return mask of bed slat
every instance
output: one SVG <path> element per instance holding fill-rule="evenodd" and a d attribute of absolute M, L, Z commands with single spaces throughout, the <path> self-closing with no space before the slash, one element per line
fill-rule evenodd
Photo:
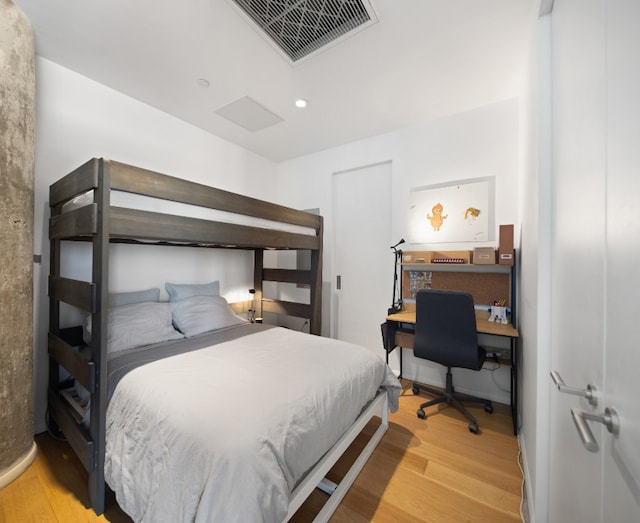
<path fill-rule="evenodd" d="M 96 381 L 95 378 L 95 366 L 93 362 L 88 359 L 86 355 L 76 350 L 61 338 L 50 332 L 48 335 L 48 344 L 49 354 L 60 364 L 84 387 L 91 393 L 95 392 Z"/>
<path fill-rule="evenodd" d="M 97 205 L 93 203 L 80 208 L 51 217 L 49 223 L 49 238 L 53 240 L 92 235 L 96 233 L 97 225 Z"/>
<path fill-rule="evenodd" d="M 311 280 L 311 270 L 299 270 L 277 269 L 264 269 L 263 274 L 263 280 L 287 283 L 304 284 L 310 284 Z"/>
<path fill-rule="evenodd" d="M 311 312 L 311 306 L 308 304 L 304 304 L 279 300 L 275 300 L 263 298 L 262 303 L 262 313 L 267 312 L 281 314 L 304 318 L 310 318 Z"/>
<path fill-rule="evenodd" d="M 200 219 L 117 207 L 110 207 L 110 235 L 122 238 L 157 240 L 209 244 L 217 244 L 223 246 L 248 248 L 261 247 L 265 245 L 277 249 L 297 248 L 304 249 L 317 249 L 319 244 L 319 238 L 315 236 L 265 229 L 257 227 L 204 220 Z"/>
<path fill-rule="evenodd" d="M 61 204 L 85 192 L 96 188 L 98 184 L 99 160 L 94 158 L 73 171 L 50 186 L 49 195 L 49 203 L 51 207 Z"/>
<path fill-rule="evenodd" d="M 61 429 L 70 445 L 78 456 L 81 462 L 87 471 L 90 472 L 95 468 L 94 451 L 94 445 L 85 430 L 75 420 L 68 410 L 72 407 L 67 407 L 54 391 L 49 390 L 48 399 L 49 409 L 49 413 L 54 419 L 56 423 Z"/>
<path fill-rule="evenodd" d="M 86 312 L 91 313 L 95 313 L 96 291 L 96 286 L 94 283 L 53 276 L 49 276 L 49 296 L 53 299 L 59 300 L 79 308 Z"/>

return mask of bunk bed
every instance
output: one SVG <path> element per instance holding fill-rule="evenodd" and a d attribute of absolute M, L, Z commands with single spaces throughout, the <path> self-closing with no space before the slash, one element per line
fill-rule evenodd
<path fill-rule="evenodd" d="M 319 514 L 316 521 L 327 521 L 388 427 L 387 410 L 397 408 L 399 384 L 386 365 L 379 367 L 369 351 L 321 336 L 322 217 L 110 160 L 94 158 L 50 186 L 50 262 L 49 295 L 50 299 L 48 416 L 50 429 L 63 434 L 88 472 L 90 504 L 99 515 L 105 510 L 105 463 L 110 466 L 111 486 L 122 506 L 132 485 L 118 484 L 130 471 L 116 470 L 124 455 L 132 450 L 125 442 L 141 435 L 133 428 L 135 436 L 118 433 L 115 425 L 130 425 L 130 418 L 143 418 L 151 407 L 132 395 L 140 387 L 140 376 L 157 367 L 175 377 L 174 363 L 180 361 L 197 373 L 203 363 L 193 360 L 195 353 L 207 355 L 221 367 L 220 358 L 225 351 L 233 358 L 247 350 L 244 364 L 261 357 L 250 351 L 294 347 L 285 357 L 294 358 L 299 346 L 313 346 L 314 354 L 333 354 L 331 363 L 313 363 L 315 369 L 326 365 L 328 375 L 318 374 L 319 385 L 336 389 L 324 411 L 336 410 L 336 419 L 348 418 L 347 428 L 336 426 L 329 435 L 323 427 L 333 425 L 333 421 L 319 419 L 305 428 L 283 433 L 281 442 L 266 442 L 266 447 L 285 446 L 289 454 L 273 458 L 272 468 L 256 472 L 252 478 L 254 490 L 267 489 L 256 496 L 255 507 L 246 509 L 248 518 L 258 510 L 265 521 L 288 520 L 318 485 L 333 493 Z M 308 318 L 310 335 L 264 325 L 240 323 L 188 338 L 144 345 L 114 353 L 109 344 L 109 245 L 119 242 L 133 244 L 177 245 L 190 247 L 247 249 L 254 252 L 254 306 L 257 317 L 267 312 Z M 92 243 L 91 282 L 64 277 L 60 252 L 64 241 L 84 241 Z M 382 421 L 338 486 L 323 481 L 326 474 L 374 415 Z M 163 201 L 217 213 L 223 218 L 216 218 L 156 212 L 142 202 L 138 208 L 113 205 L 118 194 Z M 311 270 L 288 270 L 264 267 L 265 249 L 310 250 Z M 297 303 L 264 298 L 262 285 L 267 281 L 303 284 L 310 287 L 310 303 Z M 185 497 L 212 496 L 211 491 L 226 492 L 225 506 L 232 502 L 230 491 L 239 490 L 245 498 L 237 502 L 247 506 L 247 493 L 224 484 L 234 476 L 210 471 L 206 487 Z M 204 499 L 174 516 L 206 520 L 223 517 L 215 507 L 221 505 L 218 499 Z M 91 326 L 89 337 L 80 327 L 62 328 L 60 320 L 61 302 L 86 312 Z M 143 494 L 132 502 L 134 519 L 149 518 L 162 502 L 158 497 L 145 499 Z M 81 412 L 68 392 L 70 382 L 88 393 L 88 405 Z M 158 426 L 150 426 L 145 446 L 152 447 L 162 436 Z M 290 470 L 278 460 L 291 460 L 291 452 L 304 460 Z M 287 377 L 276 370 L 274 380 L 258 381 L 266 388 Z M 277 430 L 267 427 L 270 432 L 280 432 L 290 421 L 276 420 Z M 272 510 L 263 504 L 266 498 L 281 500 Z M 118 418 L 118 411 L 132 407 L 142 409 Z M 254 390 L 256 409 L 261 409 L 261 390 Z M 191 428 L 191 438 L 209 440 L 208 434 L 199 434 Z M 349 365 L 365 369 L 362 377 L 351 373 Z M 209 424 L 194 410 L 193 423 Z M 245 473 L 247 460 L 256 461 L 250 456 L 242 456 L 245 466 L 235 481 Z M 278 408 L 280 412 L 296 412 L 291 405 Z M 234 220 L 238 217 L 257 220 L 257 224 Z M 311 363 L 303 356 L 300 373 Z M 166 395 L 174 404 L 178 395 L 172 391 Z M 269 373 L 263 366 L 252 370 L 246 372 Z M 151 391 L 155 385 L 144 382 L 143 390 Z M 363 391 L 353 393 L 360 379 Z M 221 420 L 234 416 L 223 410 Z M 308 414 L 309 405 L 301 405 L 301 412 Z M 304 375 L 298 387 L 307 388 Z M 154 463 L 146 465 L 153 476 Z M 299 448 L 288 448 L 299 439 Z M 352 363 L 349 358 L 340 354 L 354 354 Z M 353 396 L 357 404 L 344 400 Z M 192 449 L 193 439 L 184 446 Z M 313 463 L 303 463 L 313 455 Z"/>

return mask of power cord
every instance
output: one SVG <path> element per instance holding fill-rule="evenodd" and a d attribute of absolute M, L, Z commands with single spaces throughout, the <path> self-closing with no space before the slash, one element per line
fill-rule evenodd
<path fill-rule="evenodd" d="M 526 521 L 524 514 L 524 495 L 525 477 L 523 467 L 521 462 L 522 458 L 521 450 L 518 444 L 519 451 L 518 449 L 518 455 L 517 459 L 519 468 L 521 472 L 522 477 L 521 488 L 521 500 L 519 509 L 521 520 L 526 523 L 527 519 Z"/>
<path fill-rule="evenodd" d="M 505 388 L 498 383 L 495 377 L 495 371 L 502 367 L 501 366 L 498 356 L 498 353 L 493 352 L 487 354 L 487 360 L 491 359 L 494 364 L 495 362 L 495 367 L 487 367 L 483 366 L 482 368 L 491 372 L 491 376 L 494 383 L 497 388 L 502 392 L 509 393 L 510 389 Z"/>

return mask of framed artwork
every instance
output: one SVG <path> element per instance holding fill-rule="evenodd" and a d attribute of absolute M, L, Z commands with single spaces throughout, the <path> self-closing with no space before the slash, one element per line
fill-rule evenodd
<path fill-rule="evenodd" d="M 486 241 L 493 241 L 495 237 L 494 215 L 495 183 L 494 177 L 485 177 L 420 187 L 411 189 L 409 207 L 409 243 L 481 242 Z"/>

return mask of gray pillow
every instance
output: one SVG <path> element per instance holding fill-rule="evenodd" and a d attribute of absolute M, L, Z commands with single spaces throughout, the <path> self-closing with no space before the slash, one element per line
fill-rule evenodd
<path fill-rule="evenodd" d="M 109 307 L 145 302 L 158 302 L 160 298 L 160 288 L 153 288 L 151 289 L 131 292 L 109 293 Z"/>
<path fill-rule="evenodd" d="M 181 284 L 165 283 L 165 288 L 169 296 L 169 301 L 172 302 L 181 300 L 195 296 L 219 296 L 220 292 L 220 286 L 219 281 L 214 281 L 207 284 Z"/>
<path fill-rule="evenodd" d="M 185 338 L 182 334 L 172 327 L 171 306 L 168 302 L 145 302 L 124 305 L 110 308 L 108 315 L 108 335 L 107 348 L 108 352 L 114 352 L 165 341 Z"/>
<path fill-rule="evenodd" d="M 113 307 L 137 303 L 148 302 L 159 302 L 160 294 L 160 288 L 152 288 L 150 289 L 130 292 L 110 293 L 109 292 L 108 299 L 109 308 Z M 83 339 L 85 343 L 90 344 L 91 342 L 91 314 L 84 315 L 83 324 Z"/>
<path fill-rule="evenodd" d="M 248 321 L 236 315 L 230 307 L 225 299 L 219 296 L 194 296 L 179 301 L 171 302 L 172 317 L 175 327 L 187 337 L 230 326 L 242 324 Z"/>

